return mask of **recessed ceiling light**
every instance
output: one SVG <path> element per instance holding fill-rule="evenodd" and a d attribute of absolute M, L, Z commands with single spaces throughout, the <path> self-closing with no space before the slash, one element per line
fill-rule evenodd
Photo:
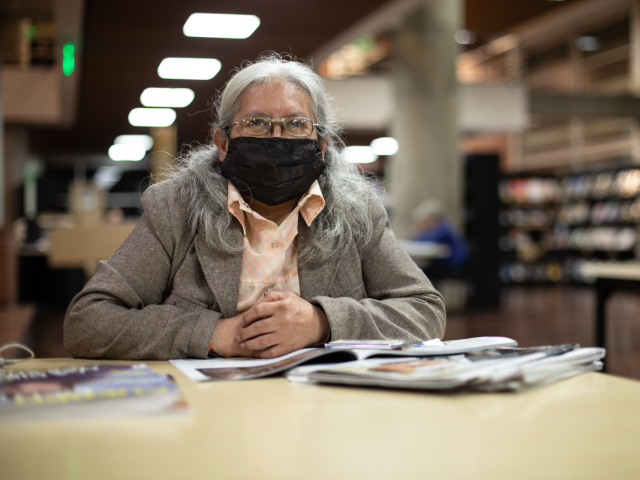
<path fill-rule="evenodd" d="M 476 36 L 474 32 L 469 30 L 461 29 L 455 32 L 454 37 L 458 44 L 467 45 L 473 44 L 476 40 Z"/>
<path fill-rule="evenodd" d="M 176 120 L 176 114 L 174 110 L 167 108 L 134 108 L 130 113 L 128 117 L 129 123 L 134 126 L 163 127 L 171 125 Z"/>
<path fill-rule="evenodd" d="M 194 13 L 189 18 L 183 27 L 183 31 L 186 36 L 193 37 L 220 38 L 226 38 L 243 39 L 248 37 L 257 29 L 260 24 L 260 19 L 255 15 L 220 14 Z"/>
<path fill-rule="evenodd" d="M 109 148 L 108 153 L 110 158 L 115 161 L 138 161 L 144 158 L 146 152 L 143 146 L 137 145 L 128 145 L 116 144 L 118 145 L 113 145 Z"/>
<path fill-rule="evenodd" d="M 397 153 L 399 147 L 397 140 L 391 137 L 381 137 L 372 141 L 370 145 L 376 155 L 393 155 Z"/>
<path fill-rule="evenodd" d="M 108 190 L 118 183 L 122 177 L 124 172 L 123 172 L 122 168 L 114 166 L 103 166 L 98 168 L 93 177 L 93 181 L 94 181 L 97 187 L 103 190 Z"/>
<path fill-rule="evenodd" d="M 150 150 L 153 145 L 153 138 L 149 135 L 119 135 L 114 139 L 114 144 L 129 145 L 138 145 L 143 147 L 146 151 Z"/>
<path fill-rule="evenodd" d="M 374 150 L 369 146 L 349 146 L 344 149 L 343 153 L 346 159 L 351 163 L 371 163 L 376 161 L 378 157 Z"/>
<path fill-rule="evenodd" d="M 147 88 L 142 92 L 140 99 L 142 104 L 147 107 L 185 107 L 191 103 L 194 98 L 194 94 L 193 90 L 186 88 Z"/>
<path fill-rule="evenodd" d="M 216 59 L 194 58 L 186 58 L 170 57 L 164 59 L 158 67 L 158 73 L 161 78 L 170 79 L 181 79 L 208 80 L 214 77 L 219 71 L 221 67 L 221 63 Z"/>

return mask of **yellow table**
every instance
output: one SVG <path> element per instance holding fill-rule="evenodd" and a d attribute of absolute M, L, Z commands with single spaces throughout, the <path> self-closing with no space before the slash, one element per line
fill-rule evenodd
<path fill-rule="evenodd" d="M 5 479 L 227 479 L 402 479 L 419 478 L 442 479 L 640 479 L 640 382 L 592 372 L 529 392 L 517 394 L 430 394 L 293 384 L 281 378 L 248 381 L 194 384 L 167 362 L 145 362 L 157 371 L 173 374 L 193 409 L 191 415 L 113 420 L 67 420 L 0 425 L 0 478 Z M 87 360 L 33 360 L 10 368 L 34 369 L 94 363 Z"/>

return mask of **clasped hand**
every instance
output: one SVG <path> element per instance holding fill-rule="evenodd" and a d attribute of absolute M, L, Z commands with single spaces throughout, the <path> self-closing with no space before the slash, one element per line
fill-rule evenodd
<path fill-rule="evenodd" d="M 323 341 L 329 336 L 330 328 L 326 315 L 320 308 L 313 305 L 292 292 L 267 292 L 264 298 L 257 304 L 245 312 L 234 317 L 219 320 L 212 338 L 214 352 L 222 357 L 239 356 L 261 358 L 273 358 Z"/>

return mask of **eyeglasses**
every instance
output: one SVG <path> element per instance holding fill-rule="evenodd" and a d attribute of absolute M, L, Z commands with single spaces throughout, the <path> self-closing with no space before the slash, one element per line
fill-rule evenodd
<path fill-rule="evenodd" d="M 247 117 L 238 122 L 233 123 L 232 127 L 239 124 L 244 133 L 251 136 L 259 136 L 266 135 L 272 132 L 273 128 L 273 124 L 280 124 L 287 135 L 295 137 L 305 137 L 311 135 L 313 131 L 313 127 L 319 126 L 319 124 L 314 124 L 310 119 L 303 117 L 290 117 L 279 119 L 273 119 L 266 117 L 254 116 L 256 117 Z"/>

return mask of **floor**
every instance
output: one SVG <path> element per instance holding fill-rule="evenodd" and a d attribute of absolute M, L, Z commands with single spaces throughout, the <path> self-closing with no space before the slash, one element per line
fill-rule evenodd
<path fill-rule="evenodd" d="M 515 286 L 502 289 L 502 306 L 498 311 L 472 312 L 448 315 L 446 339 L 451 339 L 489 335 L 506 336 L 517 340 L 520 346 L 578 343 L 582 346 L 593 346 L 595 341 L 595 316 L 596 296 L 592 287 L 563 285 L 559 286 Z M 630 378 L 640 379 L 640 293 L 612 293 L 607 305 L 607 368 L 609 373 Z"/>
<path fill-rule="evenodd" d="M 595 294 L 591 288 L 579 286 L 516 286 L 504 288 L 502 298 L 502 306 L 499 310 L 453 314 L 448 315 L 446 339 L 451 339 L 489 335 L 507 336 L 516 339 L 523 346 L 569 343 L 578 343 L 582 346 L 593 346 L 595 335 Z M 608 346 L 607 360 L 609 373 L 640 380 L 640 294 L 626 293 L 614 293 L 609 300 L 607 312 L 608 324 Z M 33 321 L 23 341 L 34 350 L 38 357 L 67 357 L 62 341 L 63 310 L 41 307 L 36 309 Z"/>

